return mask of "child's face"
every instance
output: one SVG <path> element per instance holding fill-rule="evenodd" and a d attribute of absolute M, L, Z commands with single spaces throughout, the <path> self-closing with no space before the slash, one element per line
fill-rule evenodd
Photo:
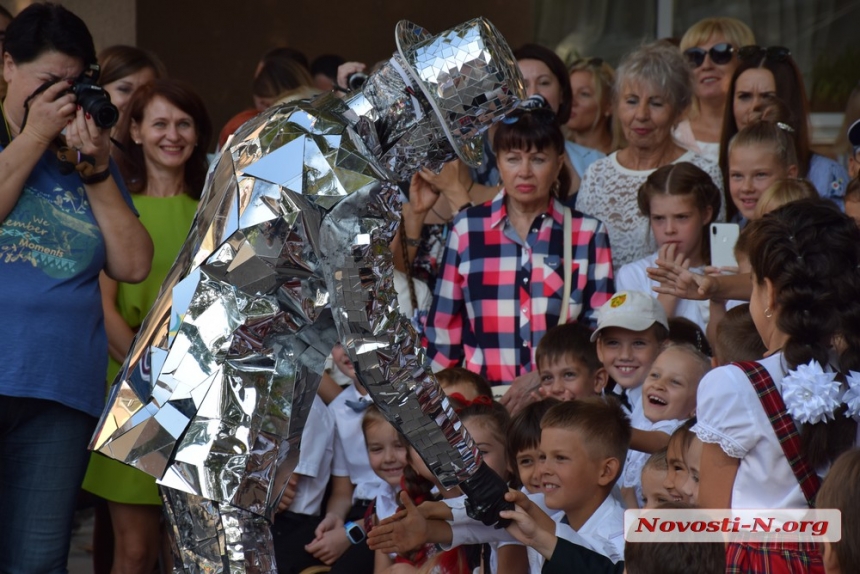
<path fill-rule="evenodd" d="M 531 494 L 536 494 L 541 492 L 541 473 L 539 469 L 540 453 L 540 449 L 536 447 L 518 452 L 516 458 L 517 471 L 521 482 L 526 489 Z"/>
<path fill-rule="evenodd" d="M 645 417 L 652 422 L 690 418 L 693 414 L 696 406 L 696 394 L 699 381 L 703 374 L 702 366 L 687 351 L 670 347 L 662 352 L 653 363 L 650 372 L 643 385 L 642 399 Z"/>
<path fill-rule="evenodd" d="M 683 496 L 688 499 L 691 504 L 697 505 L 699 485 L 699 473 L 703 444 L 695 435 L 692 439 L 685 455 L 685 462 L 688 470 L 687 477 L 687 481 L 681 486 L 680 490 Z"/>
<path fill-rule="evenodd" d="M 692 267 L 702 264 L 702 243 L 703 227 L 711 221 L 711 209 L 703 212 L 696 207 L 695 198 L 691 193 L 686 195 L 656 195 L 650 201 L 650 224 L 658 246 L 662 247 L 667 244 L 676 244 L 676 253 L 690 259 Z"/>
<path fill-rule="evenodd" d="M 578 432 L 560 428 L 546 428 L 542 430 L 540 450 L 542 455 L 541 482 L 547 508 L 562 510 L 567 513 L 576 513 L 595 497 L 604 486 L 602 476 L 605 461 L 593 458 L 586 448 L 584 441 Z"/>
<path fill-rule="evenodd" d="M 845 214 L 852 218 L 860 225 L 860 200 L 846 200 L 844 203 L 845 210 Z"/>
<path fill-rule="evenodd" d="M 567 354 L 552 362 L 544 359 L 539 366 L 539 372 L 542 395 L 548 397 L 556 398 L 563 401 L 592 396 L 601 392 L 605 382 L 605 378 L 599 370 L 593 371 L 580 361 Z"/>
<path fill-rule="evenodd" d="M 462 423 L 473 439 L 485 463 L 504 480 L 508 481 L 510 477 L 510 469 L 508 463 L 505 445 L 493 430 L 487 417 L 471 417 Z"/>
<path fill-rule="evenodd" d="M 386 422 L 379 421 L 370 424 L 365 431 L 365 437 L 371 468 L 377 475 L 394 488 L 399 488 L 403 471 L 406 465 L 407 455 L 406 445 L 402 441 L 400 436 L 392 425 Z"/>
<path fill-rule="evenodd" d="M 729 188 L 732 199 L 742 216 L 749 220 L 754 219 L 756 206 L 762 194 L 776 181 L 793 175 L 792 171 L 796 174 L 796 167 L 792 170 L 782 165 L 771 147 L 764 144 L 749 144 L 751 145 L 735 146 L 729 151 Z"/>
<path fill-rule="evenodd" d="M 670 439 L 667 450 L 667 459 L 668 467 L 666 477 L 663 485 L 674 501 L 682 501 L 686 503 L 690 503 L 689 497 L 683 495 L 682 488 L 689 476 L 689 472 L 684 459 L 684 454 L 682 451 L 682 440 L 678 437 Z"/>
<path fill-rule="evenodd" d="M 641 476 L 641 483 L 643 499 L 643 508 L 648 509 L 652 509 L 656 508 L 663 503 L 672 500 L 672 496 L 664 486 L 666 479 L 667 471 L 658 469 L 653 467 L 647 467 L 643 469 Z"/>
<path fill-rule="evenodd" d="M 332 356 L 335 366 L 343 373 L 355 382 L 357 382 L 357 378 L 355 374 L 355 369 L 353 364 L 343 346 L 339 343 L 337 343 L 332 350 Z"/>
<path fill-rule="evenodd" d="M 633 331 L 617 327 L 608 327 L 600 331 L 597 348 L 599 358 L 610 377 L 624 389 L 634 389 L 642 384 L 660 350 L 660 344 L 655 336 L 653 326 L 645 331 Z"/>

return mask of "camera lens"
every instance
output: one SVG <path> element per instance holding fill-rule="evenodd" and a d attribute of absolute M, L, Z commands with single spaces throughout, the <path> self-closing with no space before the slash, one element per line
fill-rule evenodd
<path fill-rule="evenodd" d="M 119 116 L 118 109 L 108 101 L 102 101 L 94 104 L 90 112 L 97 126 L 101 128 L 111 128 L 118 122 Z"/>
<path fill-rule="evenodd" d="M 85 83 L 77 83 L 73 85 L 72 90 L 75 94 L 77 99 L 77 103 L 84 111 L 92 116 L 97 126 L 104 129 L 113 127 L 117 122 L 119 118 L 119 113 L 117 108 L 110 101 L 109 96 L 101 87 Z"/>
<path fill-rule="evenodd" d="M 360 72 L 356 72 L 349 75 L 347 79 L 347 83 L 350 90 L 356 90 L 362 87 L 368 77 L 368 75 Z"/>

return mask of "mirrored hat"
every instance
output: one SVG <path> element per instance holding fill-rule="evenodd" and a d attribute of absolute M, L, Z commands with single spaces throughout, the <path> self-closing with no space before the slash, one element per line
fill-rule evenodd
<path fill-rule="evenodd" d="M 406 64 L 410 74 L 420 87 L 441 122 L 445 134 L 460 158 L 470 166 L 479 166 L 482 156 L 481 134 L 525 97 L 525 88 L 516 60 L 503 37 L 489 21 L 481 17 L 466 22 L 437 35 L 432 35 L 416 24 L 402 19 L 397 25 L 395 35 L 399 54 Z"/>

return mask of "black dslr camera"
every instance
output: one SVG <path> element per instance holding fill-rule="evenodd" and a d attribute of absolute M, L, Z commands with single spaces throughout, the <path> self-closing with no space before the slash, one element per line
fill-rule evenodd
<path fill-rule="evenodd" d="M 119 119 L 119 111 L 110 101 L 109 94 L 97 83 L 100 75 L 100 68 L 96 63 L 83 71 L 74 81 L 69 91 L 75 95 L 77 104 L 94 119 L 97 126 L 104 129 L 113 127 Z"/>

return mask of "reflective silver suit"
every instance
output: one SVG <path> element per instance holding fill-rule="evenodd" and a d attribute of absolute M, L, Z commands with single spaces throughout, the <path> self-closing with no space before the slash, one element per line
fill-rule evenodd
<path fill-rule="evenodd" d="M 476 123 L 471 133 L 451 134 L 450 126 L 440 123 L 440 100 L 417 83 L 418 49 L 432 39 L 422 29 L 399 26 L 397 31 L 414 39 L 412 52 L 402 49 L 356 93 L 342 101 L 331 94 L 274 107 L 243 126 L 210 170 L 203 198 L 188 238 L 136 340 L 111 395 L 92 445 L 97 451 L 158 477 L 184 572 L 276 572 L 268 526 L 298 458 L 301 434 L 327 356 L 336 341 L 341 341 L 374 402 L 412 444 L 444 486 L 465 484 L 486 471 L 472 442 L 448 404 L 428 367 L 409 319 L 400 314 L 393 285 L 393 264 L 388 246 L 400 221 L 400 191 L 393 181 L 405 179 L 422 165 L 436 166 L 464 151 L 451 145 L 475 138 L 486 125 Z M 468 56 L 469 25 L 498 42 L 493 26 L 481 19 L 463 25 L 453 37 L 462 41 L 459 67 L 472 74 L 475 93 L 486 95 L 492 81 L 499 96 L 478 112 L 497 120 L 522 91 L 513 61 L 487 68 L 483 80 L 473 71 L 486 55 Z M 446 118 L 455 127 L 466 122 Z"/>

